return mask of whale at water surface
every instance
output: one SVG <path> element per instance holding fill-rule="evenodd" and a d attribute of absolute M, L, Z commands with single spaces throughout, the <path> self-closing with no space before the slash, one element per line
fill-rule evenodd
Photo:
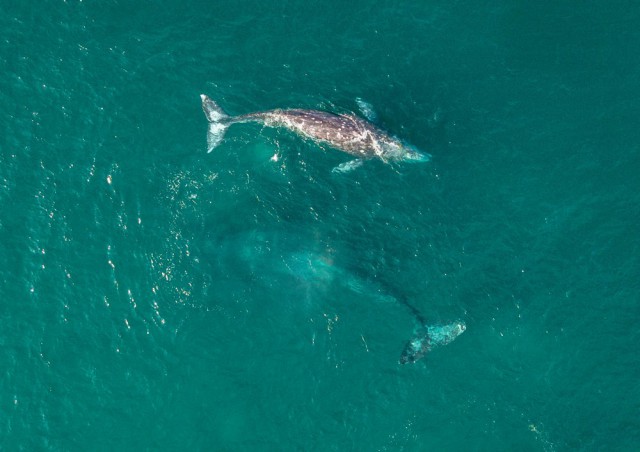
<path fill-rule="evenodd" d="M 333 148 L 355 156 L 357 158 L 339 166 L 334 170 L 342 172 L 353 169 L 361 165 L 364 159 L 377 158 L 386 162 L 396 161 L 419 162 L 428 162 L 432 156 L 420 151 L 413 146 L 391 135 L 372 123 L 353 114 L 337 114 L 320 110 L 302 109 L 278 109 L 235 116 L 228 116 L 214 101 L 204 94 L 201 94 L 202 107 L 209 124 L 207 139 L 209 153 L 220 144 L 228 127 L 233 123 L 257 122 L 269 127 L 284 128 L 320 144 L 326 144 Z"/>

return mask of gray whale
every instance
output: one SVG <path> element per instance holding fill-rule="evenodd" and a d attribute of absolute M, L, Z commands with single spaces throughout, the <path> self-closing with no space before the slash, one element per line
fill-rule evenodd
<path fill-rule="evenodd" d="M 269 127 L 284 128 L 317 143 L 324 143 L 336 149 L 355 156 L 357 160 L 341 165 L 342 169 L 350 169 L 361 164 L 362 159 L 378 158 L 386 162 L 395 161 L 425 162 L 430 160 L 430 155 L 420 151 L 413 146 L 389 134 L 370 122 L 352 114 L 337 114 L 319 110 L 297 109 L 278 109 L 235 116 L 229 116 L 208 96 L 201 94 L 202 107 L 209 124 L 207 139 L 209 152 L 219 145 L 227 128 L 233 123 L 257 122 Z"/>
<path fill-rule="evenodd" d="M 310 241 L 308 234 L 299 235 L 295 232 L 280 230 L 272 231 L 250 228 L 243 231 L 226 232 L 210 237 L 202 250 L 202 262 L 207 261 L 212 274 L 227 274 L 231 284 L 248 285 L 265 300 L 274 297 L 284 302 L 292 302 L 298 308 L 306 309 L 312 305 L 324 313 L 333 308 L 336 295 L 345 300 L 373 303 L 388 306 L 389 313 L 396 309 L 404 310 L 414 322 L 413 330 L 407 332 L 408 340 L 401 341 L 404 345 L 398 358 L 400 364 L 409 365 L 426 358 L 434 350 L 448 345 L 466 331 L 466 324 L 460 320 L 440 322 L 428 319 L 418 307 L 397 287 L 387 284 L 384 278 L 376 278 L 341 263 L 342 259 L 331 245 L 322 241 Z M 305 311 L 305 315 L 313 316 L 313 311 Z M 232 267 L 232 276 L 228 273 Z M 380 322 L 387 321 L 381 317 Z"/>

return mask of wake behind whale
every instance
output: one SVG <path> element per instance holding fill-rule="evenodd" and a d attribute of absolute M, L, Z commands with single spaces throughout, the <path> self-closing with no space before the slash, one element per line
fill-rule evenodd
<path fill-rule="evenodd" d="M 233 123 L 257 122 L 269 127 L 284 128 L 320 144 L 326 144 L 333 148 L 355 156 L 356 159 L 338 166 L 335 171 L 347 171 L 361 165 L 363 159 L 377 158 L 385 162 L 396 161 L 425 162 L 430 160 L 430 155 L 419 151 L 413 146 L 387 133 L 372 123 L 352 114 L 337 114 L 325 111 L 304 109 L 278 109 L 235 116 L 229 116 L 208 96 L 201 94 L 202 107 L 209 124 L 207 139 L 209 153 L 220 144 L 228 127 Z"/>

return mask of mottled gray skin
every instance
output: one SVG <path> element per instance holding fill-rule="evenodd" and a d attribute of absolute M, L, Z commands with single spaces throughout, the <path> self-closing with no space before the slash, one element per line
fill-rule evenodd
<path fill-rule="evenodd" d="M 366 158 L 377 157 L 386 161 L 409 160 L 423 160 L 425 156 L 401 141 L 393 137 L 369 122 L 354 115 L 346 114 L 340 115 L 318 110 L 290 109 L 279 110 L 269 111 L 249 114 L 234 118 L 233 122 L 258 121 L 270 127 L 280 127 L 285 128 L 316 142 L 323 143 L 359 158 Z"/>
<path fill-rule="evenodd" d="M 430 160 L 430 156 L 419 151 L 411 145 L 391 136 L 373 124 L 352 114 L 337 114 L 317 110 L 295 109 L 278 109 L 232 117 L 228 116 L 210 99 L 206 95 L 201 95 L 203 108 L 205 115 L 210 122 L 226 127 L 233 123 L 250 122 L 257 122 L 269 127 L 280 127 L 288 129 L 301 136 L 312 140 L 318 143 L 323 143 L 361 159 L 377 157 L 385 161 L 409 161 L 422 162 Z"/>

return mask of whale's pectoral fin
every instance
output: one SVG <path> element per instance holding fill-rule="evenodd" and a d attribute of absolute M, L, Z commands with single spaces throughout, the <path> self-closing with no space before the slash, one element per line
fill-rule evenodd
<path fill-rule="evenodd" d="M 414 336 L 405 346 L 400 358 L 400 364 L 414 363 L 426 355 L 432 348 L 448 344 L 454 340 L 467 329 L 463 322 L 455 322 L 450 324 L 442 325 L 421 326 Z"/>
<path fill-rule="evenodd" d="M 341 164 L 332 169 L 332 172 L 337 173 L 345 173 L 350 172 L 359 167 L 362 166 L 363 162 L 361 159 L 356 159 L 349 161 Z"/>
<path fill-rule="evenodd" d="M 214 148 L 218 146 L 224 137 L 228 124 L 224 124 L 219 122 L 210 122 L 207 133 L 207 152 L 210 153 Z"/>
<path fill-rule="evenodd" d="M 373 122 L 377 122 L 377 116 L 371 104 L 358 97 L 356 98 L 356 102 L 361 112 L 369 121 Z"/>

